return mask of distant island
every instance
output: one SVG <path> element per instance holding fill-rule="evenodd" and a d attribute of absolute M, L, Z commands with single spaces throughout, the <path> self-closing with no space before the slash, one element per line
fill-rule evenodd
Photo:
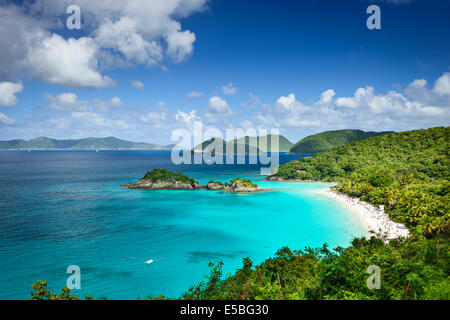
<path fill-rule="evenodd" d="M 203 186 L 193 179 L 181 173 L 174 172 L 164 169 L 155 169 L 146 173 L 143 178 L 136 182 L 122 185 L 122 187 L 130 189 L 155 190 L 194 190 L 198 189 L 215 190 L 222 190 L 228 192 L 257 192 L 262 190 L 257 185 L 248 180 L 240 178 L 236 178 L 230 181 L 230 183 L 226 183 L 211 181 L 205 186 Z"/>
<path fill-rule="evenodd" d="M 59 140 L 46 137 L 39 137 L 27 141 L 27 140 L 20 139 L 5 141 L 0 141 L 0 150 L 168 150 L 172 149 L 174 145 L 163 145 L 148 143 L 123 140 L 114 137 L 100 138 L 92 138 Z"/>
<path fill-rule="evenodd" d="M 214 156 L 220 147 L 223 154 L 230 154 L 230 151 L 225 148 L 227 144 L 234 146 L 233 154 L 237 155 L 240 154 L 257 154 L 271 152 L 288 152 L 293 145 L 288 139 L 281 135 L 272 135 L 270 134 L 265 136 L 251 137 L 247 136 L 237 139 L 226 141 L 221 138 L 211 138 L 196 146 L 192 150 L 192 152 L 210 152 Z M 272 138 L 278 138 L 279 143 L 279 147 L 272 146 L 271 142 Z M 266 140 L 264 147 L 263 144 L 264 139 Z"/>
<path fill-rule="evenodd" d="M 360 130 L 344 129 L 346 130 L 341 130 L 327 131 L 305 137 L 296 143 L 290 148 L 289 153 L 304 154 L 314 154 L 326 151 L 334 147 L 343 145 L 350 142 L 357 141 L 369 138 L 383 135 L 387 134 L 394 133 L 393 131 L 375 132 L 367 132 Z"/>

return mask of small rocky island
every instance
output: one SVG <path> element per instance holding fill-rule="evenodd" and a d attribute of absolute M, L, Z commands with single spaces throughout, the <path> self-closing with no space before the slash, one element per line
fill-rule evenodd
<path fill-rule="evenodd" d="M 137 182 L 126 184 L 121 186 L 131 189 L 158 190 L 191 190 L 203 188 L 200 184 L 193 179 L 188 177 L 184 174 L 172 172 L 165 169 L 155 169 L 150 172 L 147 172 L 144 177 Z"/>
<path fill-rule="evenodd" d="M 257 185 L 253 183 L 249 180 L 240 178 L 236 178 L 232 180 L 231 179 L 230 183 L 226 183 L 224 184 L 221 182 L 210 181 L 205 187 L 208 190 L 223 190 L 229 192 L 254 192 L 261 191 L 261 190 Z"/>
<path fill-rule="evenodd" d="M 246 179 L 236 178 L 230 181 L 230 183 L 226 183 L 210 181 L 207 185 L 203 186 L 193 179 L 181 173 L 172 172 L 165 169 L 155 169 L 150 172 L 147 172 L 143 178 L 136 182 L 122 185 L 122 187 L 130 189 L 155 190 L 194 190 L 203 188 L 207 190 L 222 190 L 228 192 L 258 192 L 262 190 L 257 185 Z"/>

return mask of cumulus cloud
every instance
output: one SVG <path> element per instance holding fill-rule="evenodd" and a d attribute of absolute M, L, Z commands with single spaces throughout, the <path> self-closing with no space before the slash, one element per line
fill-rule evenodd
<path fill-rule="evenodd" d="M 120 98 L 118 97 L 113 97 L 112 99 L 111 97 L 110 104 L 115 107 L 119 107 L 123 105 L 123 104 Z"/>
<path fill-rule="evenodd" d="M 231 116 L 232 115 L 232 111 L 226 100 L 218 96 L 214 96 L 209 99 L 208 107 L 207 107 L 205 116 L 210 120 L 213 122 L 215 122 L 223 118 L 226 118 Z"/>
<path fill-rule="evenodd" d="M 103 87 L 115 85 L 114 81 L 101 73 L 101 69 L 128 66 L 138 64 L 149 66 L 161 65 L 166 60 L 178 63 L 188 58 L 193 52 L 193 47 L 196 37 L 190 30 L 183 30 L 179 20 L 205 8 L 206 0 L 152 0 L 124 0 L 120 1 L 62 0 L 56 2 L 51 0 L 36 0 L 25 3 L 22 7 L 9 3 L 0 7 L 0 32 L 3 36 L 0 40 L 0 50 L 2 54 L 0 58 L 0 81 L 8 79 L 19 73 L 24 73 L 50 83 L 72 87 Z M 83 22 L 82 29 L 83 36 L 78 39 L 62 37 L 60 32 L 64 30 L 65 8 L 73 3 L 82 7 Z"/>
<path fill-rule="evenodd" d="M 334 90 L 330 89 L 322 93 L 317 101 L 309 104 L 298 101 L 293 93 L 286 96 L 282 96 L 271 106 L 264 107 L 264 112 L 258 112 L 253 118 L 259 124 L 301 129 L 305 128 L 316 131 L 344 128 L 359 128 L 369 130 L 402 130 L 439 125 L 449 125 L 450 119 L 450 96 L 449 85 L 450 73 L 446 72 L 435 81 L 433 86 L 428 88 L 426 79 L 417 79 L 411 82 L 403 92 L 391 90 L 385 93 L 376 93 L 374 87 L 369 86 L 358 88 L 352 96 L 334 98 L 336 94 Z"/>
<path fill-rule="evenodd" d="M 237 87 L 235 86 L 231 83 L 228 84 L 223 86 L 222 85 L 222 90 L 224 94 L 230 95 L 234 95 L 237 91 Z"/>
<path fill-rule="evenodd" d="M 74 93 L 62 93 L 55 96 L 49 94 L 43 95 L 49 102 L 49 107 L 56 110 L 63 111 L 70 111 L 82 113 L 83 112 L 87 112 L 91 111 L 91 107 L 90 107 L 88 102 L 86 101 L 79 100 L 77 95 Z"/>
<path fill-rule="evenodd" d="M 201 118 L 197 115 L 197 111 L 195 110 L 193 110 L 189 112 L 185 112 L 178 110 L 175 116 L 175 119 L 183 124 L 188 128 L 192 128 L 194 123 L 194 121 L 201 120 Z"/>
<path fill-rule="evenodd" d="M 18 100 L 16 96 L 15 95 L 23 90 L 23 86 L 21 82 L 17 83 L 9 82 L 0 82 L 0 106 L 5 107 L 11 107 L 15 106 L 18 102 Z"/>
<path fill-rule="evenodd" d="M 373 98 L 374 94 L 374 88 L 369 86 L 364 87 L 366 88 L 358 88 L 355 92 L 354 96 L 352 97 L 341 97 L 336 99 L 336 104 L 338 107 L 353 108 L 357 108 L 366 105 L 368 105 L 369 101 Z"/>
<path fill-rule="evenodd" d="M 138 80 L 132 80 L 134 81 L 130 81 L 131 86 L 132 86 L 137 89 L 142 91 L 145 88 L 143 82 L 142 82 Z"/>
<path fill-rule="evenodd" d="M 321 95 L 320 99 L 320 103 L 329 104 L 332 100 L 335 95 L 335 91 L 331 89 L 324 91 Z"/>
<path fill-rule="evenodd" d="M 123 105 L 123 103 L 119 97 L 114 97 L 109 100 L 110 101 L 106 101 L 99 99 L 93 99 L 91 104 L 95 106 L 96 111 L 99 112 L 105 113 L 110 111 L 112 109 L 111 108 L 124 106 Z"/>
<path fill-rule="evenodd" d="M 82 113 L 91 112 L 95 109 L 96 112 L 104 113 L 109 112 L 111 108 L 124 106 L 122 100 L 118 97 L 112 97 L 109 101 L 105 101 L 97 98 L 93 99 L 90 101 L 80 100 L 75 93 L 68 92 L 66 93 L 62 93 L 54 96 L 49 94 L 45 94 L 44 96 L 49 102 L 48 107 L 55 110 L 61 111 L 65 111 Z"/>
<path fill-rule="evenodd" d="M 450 74 L 449 72 L 445 72 L 435 83 L 435 85 L 433 90 L 439 95 L 446 96 L 450 96 Z"/>
<path fill-rule="evenodd" d="M 38 77 L 47 82 L 72 87 L 104 87 L 111 86 L 115 84 L 113 80 L 106 76 L 102 76 L 97 70 L 98 66 L 98 61 L 96 57 L 98 53 L 98 48 L 96 42 L 91 38 L 85 37 L 78 39 L 70 38 L 67 40 L 56 34 L 52 34 L 49 38 L 44 38 L 42 42 L 34 47 L 27 58 L 27 62 L 31 75 Z"/>

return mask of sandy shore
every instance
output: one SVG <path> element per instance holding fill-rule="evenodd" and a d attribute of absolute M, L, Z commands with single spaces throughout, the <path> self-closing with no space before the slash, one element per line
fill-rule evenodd
<path fill-rule="evenodd" d="M 378 237 L 385 236 L 387 240 L 396 238 L 407 237 L 409 236 L 409 230 L 402 224 L 391 221 L 388 216 L 384 211 L 383 205 L 378 208 L 368 203 L 362 201 L 357 198 L 353 198 L 334 190 L 327 188 L 315 190 L 315 193 L 331 198 L 340 202 L 351 212 L 356 216 L 367 230 L 376 233 Z"/>

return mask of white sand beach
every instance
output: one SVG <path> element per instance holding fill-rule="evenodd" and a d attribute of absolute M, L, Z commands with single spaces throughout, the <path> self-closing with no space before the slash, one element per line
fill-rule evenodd
<path fill-rule="evenodd" d="M 398 238 L 409 237 L 409 230 L 402 224 L 393 222 L 384 211 L 383 205 L 378 208 L 357 198 L 353 198 L 329 188 L 325 188 L 323 189 L 317 189 L 316 193 L 333 199 L 343 204 L 348 210 L 354 214 L 367 229 L 369 231 L 376 233 L 377 237 L 385 236 L 387 240 Z"/>

